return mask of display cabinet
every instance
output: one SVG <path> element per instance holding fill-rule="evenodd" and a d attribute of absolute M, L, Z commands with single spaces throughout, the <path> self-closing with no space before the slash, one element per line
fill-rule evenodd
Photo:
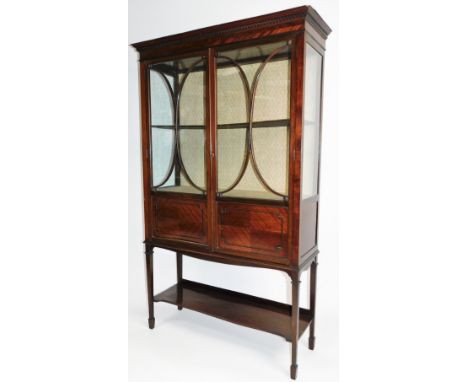
<path fill-rule="evenodd" d="M 203 313 L 238 324 L 283 336 L 292 343 L 291 379 L 296 377 L 298 338 L 310 327 L 309 348 L 314 349 L 314 335 L 319 197 L 322 92 L 323 88 L 323 61 L 326 39 L 331 30 L 313 8 L 305 6 L 280 12 L 134 44 L 140 58 L 141 113 L 147 281 L 150 329 L 155 327 L 154 302 L 164 302 Z M 292 280 L 291 304 L 284 304 L 183 279 L 182 265 L 183 255 L 205 260 L 237 265 L 269 268 L 286 272 Z M 176 252 L 178 284 L 154 296 L 153 289 L 153 248 L 164 248 Z M 299 285 L 302 271 L 310 269 L 310 307 L 299 308 Z"/>

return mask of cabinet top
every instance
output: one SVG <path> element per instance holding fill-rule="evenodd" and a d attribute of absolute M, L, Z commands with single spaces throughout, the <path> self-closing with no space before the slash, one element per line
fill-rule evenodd
<path fill-rule="evenodd" d="M 264 29 L 281 29 L 282 26 L 301 26 L 301 30 L 305 30 L 305 22 L 309 23 L 320 36 L 325 40 L 332 30 L 311 6 L 302 6 L 277 12 L 226 23 L 159 38 L 131 44 L 140 53 L 149 48 L 161 47 L 173 44 L 190 42 L 205 41 L 214 41 L 223 39 L 234 34 L 239 34 Z"/>

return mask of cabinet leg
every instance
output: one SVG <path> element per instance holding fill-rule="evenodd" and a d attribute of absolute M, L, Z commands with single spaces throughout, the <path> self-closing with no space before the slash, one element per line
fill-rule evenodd
<path fill-rule="evenodd" d="M 183 260 L 182 256 L 184 256 L 180 253 L 178 252 L 176 253 L 177 265 L 177 283 L 180 285 L 182 281 L 183 277 Z M 183 309 L 182 304 L 182 298 L 183 298 L 182 294 L 182 290 L 179 286 L 178 293 L 178 297 L 177 295 L 178 301 L 178 310 L 182 310 Z"/>
<path fill-rule="evenodd" d="M 316 291 L 317 269 L 317 257 L 311 265 L 310 272 L 310 309 L 312 316 L 312 320 L 310 324 L 309 335 L 309 349 L 314 351 L 315 341 L 315 317 L 316 295 Z"/>
<path fill-rule="evenodd" d="M 148 323 L 150 329 L 154 329 L 155 325 L 154 310 L 154 303 L 153 298 L 154 294 L 153 289 L 154 289 L 153 282 L 153 247 L 147 243 L 145 250 L 146 260 L 147 286 L 148 309 L 149 313 Z"/>
<path fill-rule="evenodd" d="M 300 275 L 298 271 L 297 273 L 291 276 L 292 282 L 292 308 L 291 331 L 292 353 L 292 359 L 290 371 L 290 375 L 291 379 L 295 380 L 297 375 L 297 367 L 298 369 L 297 360 L 298 334 L 299 326 L 299 297 Z"/>

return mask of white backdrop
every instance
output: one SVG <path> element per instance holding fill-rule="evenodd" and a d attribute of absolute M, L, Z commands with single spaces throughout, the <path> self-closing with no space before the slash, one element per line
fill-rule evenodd
<path fill-rule="evenodd" d="M 197 2 L 198 10 L 187 1 L 188 12 L 172 0 L 161 9 L 156 1 L 130 1 L 130 41 L 127 32 L 127 4 L 125 0 L 65 2 L 57 0 L 0 2 L 0 26 L 3 52 L 0 93 L 0 166 L 3 186 L 0 201 L 0 288 L 2 307 L 0 334 L 0 381 L 126 381 L 128 364 L 131 381 L 230 380 L 288 381 L 289 347 L 279 337 L 250 330 L 168 306 L 157 306 L 157 330 L 147 330 L 141 241 L 142 237 L 136 70 L 136 55 L 123 48 L 130 42 L 298 5 L 298 2 L 246 1 L 232 5 L 224 1 Z M 467 381 L 466 350 L 468 338 L 466 218 L 468 214 L 468 127 L 467 98 L 468 80 L 468 53 L 466 46 L 468 5 L 461 1 L 354 0 L 340 3 L 340 76 L 339 290 L 339 366 L 340 382 Z M 299 380 L 329 381 L 337 379 L 336 364 L 336 160 L 337 120 L 336 99 L 337 15 L 335 2 L 316 0 L 313 4 L 334 29 L 328 45 L 325 110 L 323 202 L 321 220 L 317 351 L 309 352 L 301 341 Z M 191 277 L 285 300 L 286 279 L 276 273 L 189 262 L 186 273 Z M 172 257 L 157 253 L 157 289 L 174 281 L 175 266 Z M 261 275 L 271 290 L 254 283 L 250 274 Z M 130 313 L 128 317 L 127 291 L 130 295 Z M 131 121 L 127 125 L 127 104 Z M 248 9 L 235 9 L 245 3 Z"/>
<path fill-rule="evenodd" d="M 133 382 L 198 380 L 218 382 L 222 376 L 224 381 L 264 381 L 288 380 L 290 360 L 290 345 L 279 337 L 230 324 L 188 310 L 178 311 L 176 307 L 165 304 L 155 304 L 156 329 L 148 330 L 143 247 L 143 215 L 141 177 L 137 54 L 130 46 L 128 55 L 129 101 L 129 129 L 128 133 L 129 181 L 129 381 Z M 338 278 L 337 143 L 338 125 L 337 121 L 338 55 L 338 0 L 316 0 L 311 4 L 334 30 L 327 43 L 324 96 L 321 198 L 319 244 L 321 253 L 319 258 L 316 337 L 316 350 L 312 352 L 307 349 L 307 332 L 301 339 L 299 347 L 299 377 L 321 381 L 338 381 Z M 225 0 L 188 2 L 177 0 L 169 2 L 150 2 L 142 0 L 131 0 L 129 4 L 129 44 L 136 42 L 303 5 L 302 1 L 259 0 L 249 1 L 245 7 L 239 7 L 239 3 Z M 290 302 L 290 279 L 282 272 L 210 263 L 184 257 L 184 278 L 284 302 Z M 175 254 L 156 248 L 154 257 L 155 277 L 155 294 L 176 282 Z M 308 306 L 309 271 L 302 275 L 301 306 Z"/>

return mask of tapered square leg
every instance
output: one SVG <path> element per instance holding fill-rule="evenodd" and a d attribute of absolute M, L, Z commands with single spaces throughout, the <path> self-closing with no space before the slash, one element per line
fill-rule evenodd
<path fill-rule="evenodd" d="M 290 370 L 290 377 L 291 379 L 296 380 L 297 376 L 297 371 L 298 365 L 291 365 Z"/>
<path fill-rule="evenodd" d="M 291 327 L 292 358 L 290 373 L 291 379 L 295 380 L 297 375 L 297 367 L 298 369 L 297 360 L 298 334 L 299 326 L 299 296 L 300 276 L 299 271 L 291 276 L 292 282 L 292 304 Z"/>
<path fill-rule="evenodd" d="M 177 252 L 176 256 L 177 260 L 177 284 L 181 284 L 183 277 L 183 262 L 182 253 Z M 183 309 L 182 304 L 183 295 L 182 294 L 182 288 L 179 288 L 178 297 L 177 295 L 178 301 L 178 310 L 182 310 Z"/>
<path fill-rule="evenodd" d="M 315 343 L 315 316 L 316 296 L 317 274 L 317 257 L 311 265 L 310 272 L 310 310 L 312 314 L 312 320 L 310 324 L 309 333 L 309 349 L 314 351 Z"/>
<path fill-rule="evenodd" d="M 153 298 L 154 294 L 153 273 L 153 248 L 150 244 L 146 244 L 145 247 L 146 266 L 147 282 L 147 289 L 148 309 L 149 313 L 148 324 L 150 329 L 154 329 L 155 325 L 154 308 L 154 303 Z"/>
<path fill-rule="evenodd" d="M 309 348 L 310 350 L 314 350 L 315 344 L 315 337 L 311 336 L 313 337 L 309 337 Z"/>

